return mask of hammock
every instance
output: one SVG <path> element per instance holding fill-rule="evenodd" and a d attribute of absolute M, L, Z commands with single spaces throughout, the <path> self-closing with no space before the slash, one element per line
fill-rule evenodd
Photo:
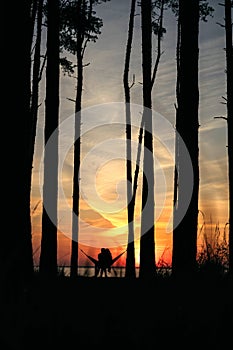
<path fill-rule="evenodd" d="M 101 268 L 101 265 L 99 261 L 91 256 L 87 254 L 81 249 L 80 249 L 85 256 L 91 261 L 94 263 L 97 268 Z M 110 268 L 122 255 L 126 252 L 126 250 L 124 251 L 111 260 L 110 264 L 109 265 Z"/>

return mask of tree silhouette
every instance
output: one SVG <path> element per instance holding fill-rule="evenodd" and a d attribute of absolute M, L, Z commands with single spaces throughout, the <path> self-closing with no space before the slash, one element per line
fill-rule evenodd
<path fill-rule="evenodd" d="M 141 0 L 141 21 L 142 43 L 142 62 L 143 84 L 143 114 L 145 130 L 144 139 L 143 179 L 142 198 L 141 232 L 140 243 L 140 264 L 139 277 L 145 279 L 149 279 L 154 277 L 156 272 L 155 261 L 154 222 L 154 171 L 153 148 L 152 125 L 152 101 L 151 94 L 152 48 L 152 4 L 150 0 Z"/>
<path fill-rule="evenodd" d="M 30 135 L 31 130 L 30 107 L 30 86 L 31 48 L 31 24 L 32 20 L 31 13 L 31 1 L 24 1 L 20 2 L 16 2 L 12 9 L 12 3 L 8 4 L 5 1 L 3 5 L 4 23 L 4 51 L 7 53 L 12 52 L 13 45 L 12 40 L 14 32 L 14 52 L 18 54 L 7 55 L 7 65 L 13 69 L 3 69 L 5 95 L 3 99 L 6 113 L 4 118 L 7 125 L 7 130 L 11 146 L 7 156 L 8 161 L 5 165 L 7 170 L 5 179 L 7 183 L 10 174 L 14 174 L 10 181 L 9 186 L 10 192 L 8 192 L 6 197 L 7 219 L 7 231 L 4 235 L 1 245 L 1 257 L 3 264 L 3 285 L 4 283 L 4 277 L 16 285 L 21 285 L 30 282 L 33 272 L 32 244 L 31 237 L 30 202 L 30 179 L 31 169 L 29 159 Z M 9 21 L 12 21 L 12 27 L 9 29 Z M 17 292 L 13 287 L 13 291 Z M 12 92 L 14 96 L 12 99 Z"/>
<path fill-rule="evenodd" d="M 181 61 L 180 55 L 181 51 L 181 22 L 179 14 L 179 2 L 176 0 L 172 0 L 170 3 L 171 8 L 177 18 L 177 33 L 176 56 L 177 72 L 176 91 L 177 101 L 176 110 L 176 123 L 175 144 L 175 157 L 174 180 L 174 185 L 173 204 L 174 208 L 173 209 L 173 222 L 174 228 L 176 228 L 179 215 L 178 206 L 179 180 L 179 173 L 178 175 L 179 167 L 179 161 L 181 156 L 180 154 L 180 150 L 183 146 L 180 143 L 180 135 L 179 133 L 180 123 L 182 123 L 182 119 L 179 115 L 179 108 L 177 105 L 182 104 L 182 101 L 180 93 L 180 79 L 182 74 L 180 65 Z M 207 17 L 212 15 L 214 10 L 209 4 L 206 0 L 199 0 L 199 19 L 207 23 Z M 182 205 L 182 203 L 179 204 Z"/>
<path fill-rule="evenodd" d="M 100 30 L 103 24 L 101 19 L 94 14 L 93 7 L 95 4 L 99 4 L 103 1 L 93 0 L 76 0 L 65 3 L 65 4 L 62 10 L 62 14 L 61 47 L 65 50 L 76 56 L 76 65 L 72 65 L 72 63 L 63 58 L 63 64 L 66 70 L 73 72 L 75 67 L 77 67 L 77 83 L 75 103 L 75 125 L 74 148 L 74 159 L 73 182 L 72 227 L 71 263 L 71 277 L 77 276 L 78 260 L 78 247 L 79 225 L 79 219 L 80 183 L 79 174 L 80 162 L 81 142 L 80 138 L 81 128 L 82 91 L 83 89 L 83 71 L 84 65 L 83 61 L 86 48 L 89 42 L 95 42 L 100 34 Z"/>
<path fill-rule="evenodd" d="M 34 48 L 33 62 L 32 75 L 31 107 L 30 107 L 32 123 L 31 142 L 31 164 L 33 167 L 33 161 L 35 144 L 37 124 L 38 113 L 39 103 L 38 104 L 39 98 L 39 84 L 41 80 L 42 76 L 43 69 L 45 64 L 46 56 L 45 57 L 42 66 L 41 63 L 41 42 L 42 28 L 43 10 L 43 6 L 44 0 L 34 0 L 33 8 L 36 7 L 35 16 L 37 15 L 36 24 L 36 36 Z"/>
<path fill-rule="evenodd" d="M 170 2 L 163 0 L 160 0 L 153 2 L 151 9 L 152 9 L 151 16 L 151 29 L 157 37 L 157 53 L 155 61 L 152 75 L 151 80 L 151 91 L 152 91 L 156 78 L 161 57 L 162 53 L 161 47 L 161 43 L 163 35 L 166 31 L 163 25 L 163 21 L 165 5 Z M 139 131 L 138 142 L 138 147 L 136 160 L 136 164 L 133 183 L 132 200 L 132 204 L 130 203 L 131 208 L 134 217 L 134 214 L 137 188 L 138 184 L 138 180 L 140 165 L 141 152 L 141 148 L 143 137 L 143 133 L 145 125 L 145 118 L 146 114 L 144 112 L 143 114 Z"/>
<path fill-rule="evenodd" d="M 125 63 L 123 79 L 125 96 L 125 102 L 126 124 L 126 161 L 127 183 L 127 201 L 128 235 L 127 253 L 126 260 L 126 267 L 125 276 L 131 278 L 136 278 L 135 261 L 134 233 L 134 202 L 132 196 L 133 192 L 132 183 L 132 165 L 131 134 L 131 119 L 130 96 L 130 90 L 134 83 L 130 86 L 129 81 L 129 69 L 133 37 L 134 21 L 135 14 L 136 0 L 132 0 L 130 14 L 127 43 L 125 57 Z"/>
<path fill-rule="evenodd" d="M 58 180 L 58 135 L 59 113 L 59 47 L 59 0 L 54 0 L 52 1 L 48 1 L 48 17 L 47 40 L 47 56 L 46 79 L 45 123 L 44 132 L 44 142 L 45 146 L 44 151 L 44 173 L 43 196 L 42 230 L 40 264 L 40 274 L 51 277 L 55 277 L 57 273 L 57 202 Z M 46 145 L 52 135 L 53 135 L 53 141 L 47 148 Z"/>
<path fill-rule="evenodd" d="M 169 0 L 158 0 L 152 3 L 152 20 L 151 24 L 153 33 L 157 36 L 157 53 L 153 70 L 151 81 L 151 91 L 155 83 L 156 78 L 161 56 L 162 56 L 161 43 L 163 35 L 166 31 L 163 25 L 163 21 L 165 6 L 165 4 L 169 4 Z M 129 191 L 127 195 L 129 199 L 132 194 L 132 199 L 130 203 L 128 203 L 128 214 L 133 220 L 136 200 L 136 196 L 138 184 L 138 179 L 140 167 L 141 152 L 141 148 L 143 137 L 144 126 L 145 120 L 145 115 L 142 116 L 141 124 L 139 129 L 138 142 L 138 146 L 134 176 L 132 187 L 132 191 L 129 187 L 129 183 L 132 182 L 132 173 L 131 176 L 131 181 L 129 172 L 132 171 L 132 164 L 130 169 L 130 163 L 127 157 L 127 181 L 127 190 Z M 131 15 L 129 25 L 129 31 L 126 54 L 124 77 L 125 97 L 125 101 L 130 101 L 130 89 L 134 84 L 134 80 L 130 87 L 129 85 L 128 78 L 128 71 L 132 41 L 133 27 L 133 22 L 132 11 L 135 11 L 134 4 L 132 4 L 131 11 Z M 129 251 L 126 262 L 126 275 L 129 274 L 128 272 L 134 263 L 134 244 L 131 243 L 132 240 L 129 238 L 129 242 L 127 252 Z M 130 121 L 130 106 L 126 106 L 126 120 Z M 127 154 L 129 158 L 132 152 L 128 150 L 132 147 L 127 145 Z M 134 237 L 134 233 L 129 232 L 129 237 Z M 128 229 L 132 231 L 133 225 Z M 127 130 L 127 134 L 132 131 Z M 128 123 L 126 128 L 130 129 L 129 128 Z M 159 13 L 156 12 L 159 10 Z M 131 140 L 131 134 L 130 137 Z"/>
<path fill-rule="evenodd" d="M 156 78 L 160 60 L 162 53 L 161 47 L 161 43 L 163 35 L 166 31 L 163 27 L 163 21 L 165 5 L 167 1 L 163 0 L 158 0 L 153 3 L 152 8 L 152 20 L 151 24 L 153 33 L 157 36 L 157 53 L 153 70 L 151 81 L 151 91 L 155 83 Z M 132 194 L 132 199 L 128 206 L 128 214 L 133 221 L 134 217 L 134 213 L 136 200 L 136 196 L 138 184 L 138 179 L 140 167 L 141 152 L 141 148 L 143 137 L 144 126 L 145 120 L 145 115 L 142 116 L 141 124 L 139 129 L 138 142 L 138 146 L 134 176 L 133 183 L 132 180 L 132 173 L 131 176 L 131 180 L 130 179 L 129 172 L 132 171 L 132 166 L 128 160 L 131 155 L 131 151 L 129 151 L 130 145 L 127 144 L 127 166 L 128 164 L 127 173 L 127 187 L 131 181 L 132 182 L 132 191 L 130 188 L 131 194 L 128 193 L 128 199 Z M 129 31 L 126 54 L 124 77 L 125 97 L 125 102 L 130 101 L 130 89 L 134 84 L 134 80 L 130 87 L 129 85 L 128 78 L 128 72 L 130 57 L 131 47 L 132 43 L 133 25 L 133 14 L 135 11 L 134 4 L 132 3 L 130 19 L 129 26 Z M 129 232 L 129 242 L 127 251 L 126 268 L 126 275 L 130 276 L 129 272 L 131 267 L 135 264 L 134 259 L 134 242 L 132 245 L 132 236 L 133 238 L 135 233 Z M 126 121 L 130 122 L 130 106 L 126 106 Z M 133 224 L 129 229 L 133 230 Z M 127 123 L 127 128 L 131 130 Z M 127 138 L 129 144 L 130 143 L 129 138 Z M 131 140 L 131 134 L 130 137 Z"/>
<path fill-rule="evenodd" d="M 226 52 L 226 68 L 227 90 L 227 122 L 228 154 L 228 168 L 229 190 L 229 273 L 233 275 L 233 223 L 232 225 L 233 217 L 233 206 L 232 202 L 233 194 L 233 136 L 233 86 L 233 57 L 232 34 L 232 14 L 233 2 L 230 0 L 225 0 L 225 30 Z"/>
<path fill-rule="evenodd" d="M 174 219 L 173 242 L 173 250 L 172 263 L 173 273 L 177 274 L 185 271 L 191 273 L 195 271 L 196 265 L 196 251 L 198 208 L 199 182 L 199 163 L 198 132 L 199 124 L 198 117 L 199 99 L 198 76 L 198 68 L 199 50 L 198 46 L 199 26 L 199 0 L 193 0 L 188 2 L 184 0 L 179 0 L 179 16 L 178 23 L 177 72 L 178 76 L 177 83 L 177 101 L 176 124 L 176 130 L 185 143 L 191 159 L 193 170 L 193 188 L 192 197 L 190 203 L 185 203 L 186 199 L 187 183 L 187 167 L 184 149 L 176 139 L 176 161 L 177 173 L 175 173 L 174 200 Z M 177 221 L 181 211 L 185 204 L 189 206 L 181 222 L 177 226 Z"/>

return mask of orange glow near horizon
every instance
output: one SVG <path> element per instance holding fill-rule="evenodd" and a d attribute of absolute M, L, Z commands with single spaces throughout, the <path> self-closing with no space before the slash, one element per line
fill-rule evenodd
<path fill-rule="evenodd" d="M 109 9 L 98 10 L 104 25 L 100 37 L 85 50 L 84 63 L 88 63 L 83 82 L 81 121 L 80 187 L 79 244 L 87 253 L 96 257 L 100 248 L 108 246 L 115 256 L 126 249 L 128 233 L 127 221 L 126 178 L 126 109 L 122 77 L 124 62 L 129 10 L 127 1 L 113 1 Z M 204 235 L 214 236 L 216 224 L 221 233 L 220 239 L 225 233 L 228 239 L 229 201 L 229 193 L 227 141 L 227 125 L 222 117 L 226 116 L 227 110 L 221 98 L 226 92 L 226 76 L 224 72 L 226 63 L 224 30 L 215 24 L 222 22 L 224 15 L 223 7 L 214 5 L 214 18 L 208 15 L 208 24 L 200 21 L 199 62 L 199 76 L 198 80 L 200 95 L 198 110 L 199 138 L 199 167 L 200 173 L 198 226 L 197 235 L 197 248 L 201 250 Z M 174 16 L 165 11 L 165 19 L 167 30 L 162 43 L 164 53 L 158 68 L 155 85 L 151 93 L 152 105 L 153 150 L 155 177 L 155 253 L 157 265 L 164 261 L 170 265 L 172 257 L 173 197 L 175 152 L 176 96 L 177 71 L 176 62 L 176 41 L 173 36 L 177 28 L 177 22 Z M 70 265 L 72 229 L 72 207 L 75 119 L 79 115 L 75 114 L 76 80 L 61 70 L 59 96 L 59 162 L 58 215 L 58 265 Z M 32 239 L 35 265 L 39 263 L 42 225 L 42 202 L 44 133 L 45 122 L 46 78 L 44 72 L 39 91 L 38 116 L 32 174 L 31 212 L 32 226 Z M 137 158 L 139 133 L 143 112 L 143 80 L 141 46 L 141 31 L 140 16 L 136 16 L 129 73 L 129 83 L 133 82 L 130 92 L 131 141 L 132 151 L 132 176 L 134 176 Z M 135 210 L 134 230 L 135 234 L 135 257 L 137 267 L 140 263 L 141 196 L 144 148 L 142 146 Z M 79 256 L 79 265 L 91 264 L 81 252 Z M 156 39 L 153 43 L 152 63 L 156 61 Z M 65 51 L 68 59 L 75 63 L 75 56 Z M 125 265 L 126 254 L 116 263 Z M 42 52 L 46 48 L 45 36 L 42 36 Z"/>
<path fill-rule="evenodd" d="M 119 150 L 106 147 L 103 151 L 91 154 L 91 150 L 95 147 L 95 143 L 101 143 L 108 133 L 105 127 L 104 132 L 100 129 L 95 137 L 93 130 L 85 135 L 85 139 L 82 143 L 84 149 L 81 160 L 85 160 L 85 155 L 89 156 L 86 160 L 86 166 L 81 174 L 79 245 L 89 254 L 96 258 L 101 247 L 109 246 L 114 256 L 119 254 L 126 249 L 128 229 L 127 225 L 126 178 L 125 160 L 118 158 L 120 154 L 124 154 L 125 151 L 120 144 Z M 157 265 L 164 262 L 171 266 L 172 250 L 173 179 L 174 166 L 171 156 L 164 147 L 156 140 L 156 149 L 155 186 L 155 253 Z M 219 225 L 220 231 L 224 232 L 227 221 L 227 187 L 219 183 L 217 188 L 212 186 L 202 175 L 200 185 L 200 198 L 199 202 L 200 208 L 198 234 L 198 249 L 201 248 L 203 237 L 203 224 L 205 229 L 205 234 L 210 235 L 215 225 Z M 72 170 L 73 154 L 71 149 L 66 157 L 62 171 L 62 189 L 64 193 L 64 198 L 58 200 L 58 265 L 70 265 L 72 214 Z M 32 223 L 32 238 L 35 264 L 39 263 L 41 234 L 42 200 L 39 183 L 40 176 L 39 161 L 36 157 L 33 172 L 33 178 L 31 211 Z M 140 261 L 140 242 L 142 171 L 140 167 L 135 210 L 134 228 L 135 232 L 135 254 L 136 266 L 139 267 Z M 81 252 L 79 258 L 79 265 L 91 264 Z M 125 265 L 126 254 L 116 263 Z M 117 133 L 122 137 L 122 130 L 117 129 Z M 206 173 L 211 179 L 214 175 Z M 135 168 L 135 163 L 133 163 L 133 175 Z M 110 153 L 112 159 L 107 159 Z M 133 137 L 137 138 L 137 132 Z"/>
<path fill-rule="evenodd" d="M 172 253 L 172 231 L 167 232 L 168 218 L 169 220 L 172 208 L 170 207 L 164 209 L 157 222 L 155 228 L 155 248 L 156 264 L 159 266 L 162 262 L 171 265 Z M 197 237 L 197 247 L 198 251 L 202 248 L 204 236 L 204 234 L 211 238 L 219 227 L 220 240 L 225 232 L 226 237 L 228 235 L 226 222 L 221 224 L 214 222 L 211 217 L 203 219 L 202 215 L 200 214 Z M 34 254 L 34 260 L 35 266 L 39 264 L 40 247 L 41 237 L 41 213 L 42 206 L 40 202 L 32 217 L 32 225 L 33 231 L 32 238 Z M 58 231 L 58 265 L 70 265 L 71 239 L 62 232 Z M 139 267 L 140 263 L 140 241 L 139 237 L 140 227 L 137 227 L 137 233 L 135 241 L 135 257 L 136 267 Z M 88 254 L 96 258 L 97 258 L 100 248 L 99 247 L 89 246 L 80 243 L 79 248 L 83 249 Z M 117 246 L 110 247 L 113 257 L 117 256 L 127 248 L 126 244 Z M 80 251 L 79 256 L 79 266 L 91 266 L 93 265 Z M 93 210 L 93 217 L 88 218 L 88 222 L 97 227 L 100 225 L 100 221 L 97 220 L 95 224 L 96 213 Z M 126 253 L 116 262 L 116 266 L 125 266 Z M 104 238 L 102 238 L 102 246 L 105 247 Z M 102 222 L 106 222 L 104 218 Z M 127 237 L 127 233 L 123 234 Z"/>

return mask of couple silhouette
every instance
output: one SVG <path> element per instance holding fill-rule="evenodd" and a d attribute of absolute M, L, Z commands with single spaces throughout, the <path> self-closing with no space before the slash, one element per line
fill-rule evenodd
<path fill-rule="evenodd" d="M 96 264 L 96 269 L 95 274 L 96 278 L 99 274 L 100 276 L 101 277 L 107 277 L 107 275 L 108 271 L 110 274 L 111 270 L 112 260 L 112 255 L 109 249 L 107 248 L 101 248 L 101 252 L 98 255 L 98 264 Z"/>
<path fill-rule="evenodd" d="M 107 273 L 110 273 L 111 271 L 111 267 L 126 251 L 126 250 L 122 252 L 118 255 L 116 257 L 112 258 L 112 255 L 109 249 L 107 248 L 101 248 L 101 250 L 99 254 L 98 255 L 98 260 L 84 252 L 82 249 L 80 249 L 83 254 L 95 265 L 95 277 L 108 277 Z M 114 268 L 113 271 L 115 272 Z"/>

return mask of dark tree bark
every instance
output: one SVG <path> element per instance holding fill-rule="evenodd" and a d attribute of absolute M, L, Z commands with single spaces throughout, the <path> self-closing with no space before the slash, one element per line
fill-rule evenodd
<path fill-rule="evenodd" d="M 5 122 L 7 126 L 10 148 L 7 155 L 4 165 L 7 170 L 4 185 L 9 181 L 9 183 L 6 201 L 3 202 L 7 211 L 6 229 L 3 235 L 1 245 L 1 257 L 3 273 L 1 286 L 5 286 L 7 295 L 12 286 L 12 293 L 16 292 L 18 287 L 22 287 L 29 283 L 33 275 L 33 264 L 31 234 L 30 205 L 30 191 L 29 182 L 31 170 L 29 166 L 29 150 L 31 126 L 30 113 L 30 94 L 31 38 L 30 34 L 31 16 L 31 1 L 26 1 L 16 2 L 12 9 L 12 4 L 8 4 L 4 1 L 4 52 L 12 52 L 7 58 L 7 63 L 8 67 L 15 67 L 15 69 L 4 69 L 3 75 L 4 79 L 3 87 L 4 87 Z M 13 46 L 12 39 L 14 37 L 14 54 L 12 51 Z M 13 25 L 9 27 L 9 23 Z M 17 70 L 17 78 L 15 73 Z M 9 176 L 11 173 L 13 177 Z"/>
<path fill-rule="evenodd" d="M 179 157 L 179 133 L 178 135 L 177 131 L 179 128 L 179 120 L 178 111 L 177 105 L 175 105 L 176 111 L 176 123 L 175 144 L 175 158 L 174 179 L 174 187 L 173 204 L 174 208 L 173 209 L 173 226 L 175 227 L 176 218 L 175 213 L 176 208 L 177 210 L 178 189 L 178 175 L 179 163 L 178 165 Z M 177 71 L 176 86 L 176 90 L 177 104 L 180 104 L 179 98 L 180 96 L 179 92 L 180 78 L 180 18 L 178 18 L 177 25 L 177 36 L 176 57 L 176 67 Z"/>
<path fill-rule="evenodd" d="M 58 134 L 59 112 L 59 0 L 52 0 L 48 2 L 48 18 L 47 41 L 47 56 L 46 79 L 46 91 L 45 114 L 45 119 L 44 138 L 45 142 L 44 165 L 43 205 L 42 224 L 42 237 L 41 244 L 40 267 L 40 273 L 45 276 L 54 278 L 57 274 L 57 213 L 58 169 Z M 53 141 L 48 148 L 45 146 L 53 133 Z"/>
<path fill-rule="evenodd" d="M 128 229 L 128 242 L 127 247 L 126 268 L 125 277 L 130 278 L 136 278 L 135 261 L 135 257 L 134 234 L 134 204 L 132 196 L 132 167 L 131 132 L 131 119 L 130 96 L 129 73 L 129 69 L 131 54 L 133 35 L 134 23 L 136 0 L 132 0 L 131 5 L 129 24 L 128 33 L 128 37 L 126 49 L 125 64 L 123 80 L 124 85 L 125 97 L 126 126 L 126 158 L 127 192 L 127 207 Z"/>
<path fill-rule="evenodd" d="M 233 206 L 232 202 L 233 194 L 233 58 L 232 35 L 232 0 L 225 0 L 225 26 L 226 48 L 226 66 L 227 88 L 227 123 L 228 129 L 227 133 L 228 141 L 228 167 L 229 189 L 229 273 L 233 275 L 233 223 L 232 225 L 233 217 Z"/>
<path fill-rule="evenodd" d="M 37 121 L 38 111 L 39 89 L 40 76 L 41 56 L 41 32 L 42 28 L 43 6 L 43 0 L 38 0 L 37 20 L 36 39 L 35 46 L 33 63 L 32 82 L 31 106 L 32 129 L 31 138 L 31 148 L 30 146 L 31 154 L 31 168 L 33 165 L 33 160 L 35 144 L 36 134 Z"/>
<path fill-rule="evenodd" d="M 199 50 L 198 46 L 199 28 L 199 0 L 192 0 L 188 2 L 185 0 L 179 0 L 179 6 L 180 40 L 178 75 L 179 83 L 177 100 L 178 106 L 177 114 L 176 129 L 186 146 L 190 156 L 193 168 L 193 190 L 191 200 L 187 210 L 179 225 L 177 227 L 177 219 L 182 208 L 186 204 L 186 192 L 190 182 L 187 178 L 187 171 L 186 158 L 183 152 L 183 148 L 178 144 L 179 149 L 176 150 L 178 157 L 178 178 L 177 199 L 174 211 L 173 250 L 172 262 L 173 274 L 186 273 L 191 274 L 195 271 L 196 267 L 197 233 L 198 212 L 199 176 L 199 164 L 198 131 L 199 125 L 198 116 L 199 100 L 198 77 L 198 68 Z"/>
<path fill-rule="evenodd" d="M 36 16 L 38 9 L 38 0 L 31 0 L 32 5 L 31 6 L 30 23 L 30 38 L 31 54 L 33 50 L 33 39 L 35 24 L 36 20 Z"/>
<path fill-rule="evenodd" d="M 162 40 L 163 34 L 163 26 L 164 14 L 165 0 L 160 0 L 160 11 L 158 27 L 157 40 L 157 54 L 154 66 L 153 71 L 151 82 L 151 88 L 152 90 L 155 83 L 156 78 L 159 65 L 162 54 L 163 53 L 161 47 Z"/>
<path fill-rule="evenodd" d="M 71 258 L 71 277 L 76 277 L 78 272 L 78 246 L 79 224 L 79 213 L 80 191 L 80 180 L 79 176 L 80 162 L 81 142 L 80 138 L 81 132 L 81 112 L 82 100 L 83 78 L 83 59 L 82 48 L 84 37 L 81 28 L 78 28 L 77 33 L 77 48 L 76 52 L 77 68 L 77 85 L 75 107 L 75 127 L 74 150 L 74 159 L 73 182 L 73 195 L 72 228 L 72 235 Z M 77 4 L 78 22 L 79 23 L 81 22 L 82 0 L 79 0 Z"/>
<path fill-rule="evenodd" d="M 152 51 L 152 7 L 151 0 L 141 0 L 141 19 L 142 41 L 142 57 L 143 79 L 143 118 L 145 118 L 144 154 L 143 165 L 143 177 L 142 200 L 141 234 L 140 241 L 140 263 L 139 278 L 150 279 L 155 276 L 156 269 L 155 262 L 154 219 L 154 172 L 153 149 L 152 122 L 152 118 L 151 79 Z"/>
<path fill-rule="evenodd" d="M 143 134 L 145 123 L 145 114 L 143 114 L 139 131 L 138 142 L 138 148 L 137 152 L 136 165 L 134 175 L 133 183 L 132 200 L 132 204 L 130 204 L 132 208 L 133 216 L 134 218 L 135 203 L 136 199 L 136 195 L 138 184 L 138 179 L 140 167 L 141 151 L 142 146 Z M 164 7 L 164 1 L 162 0 L 160 4 L 160 12 L 158 24 L 157 41 L 157 54 L 153 70 L 153 72 L 151 80 L 151 90 L 152 90 L 155 83 L 161 56 L 162 55 L 161 44 L 163 33 L 163 29 Z"/>

